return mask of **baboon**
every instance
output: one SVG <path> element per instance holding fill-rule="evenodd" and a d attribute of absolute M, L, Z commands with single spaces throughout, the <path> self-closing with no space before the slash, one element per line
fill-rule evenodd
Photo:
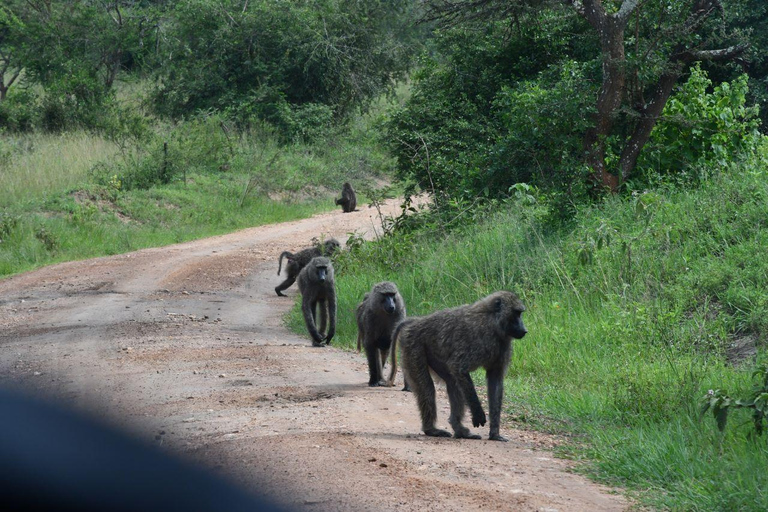
<path fill-rule="evenodd" d="M 302 297 L 302 311 L 308 331 L 313 340 L 313 346 L 323 346 L 323 341 L 329 345 L 335 333 L 336 323 L 336 297 L 334 275 L 334 270 L 330 259 L 323 257 L 315 257 L 300 271 L 298 278 L 298 287 Z M 316 319 L 318 306 L 320 319 L 319 332 L 316 326 Z M 326 325 L 328 329 L 326 334 Z"/>
<path fill-rule="evenodd" d="M 341 194 L 341 198 L 335 200 L 335 205 L 341 205 L 344 213 L 354 212 L 356 208 L 356 195 L 350 183 L 348 182 L 344 182 Z"/>
<path fill-rule="evenodd" d="M 527 332 L 521 317 L 525 307 L 515 294 L 501 290 L 471 304 L 435 312 L 427 316 L 409 318 L 402 322 L 395 331 L 394 340 L 401 345 L 403 371 L 416 397 L 421 416 L 423 432 L 429 436 L 450 437 L 450 433 L 435 426 L 437 414 L 434 383 L 430 374 L 430 370 L 445 382 L 450 404 L 449 422 L 456 438 L 480 439 L 479 435 L 471 434 L 470 430 L 461 424 L 468 402 L 474 427 L 485 426 L 486 416 L 469 373 L 482 366 L 486 372 L 490 421 L 490 440 L 507 441 L 499 433 L 501 408 L 503 393 L 503 379 L 512 353 L 512 338 L 521 339 Z"/>
<path fill-rule="evenodd" d="M 281 292 L 287 289 L 295 282 L 297 277 L 302 269 L 312 258 L 320 256 L 330 256 L 340 249 L 340 243 L 335 238 L 331 238 L 320 244 L 301 250 L 294 254 L 284 250 L 279 257 L 279 261 L 278 276 L 282 267 L 282 261 L 284 257 L 287 259 L 286 267 L 287 278 L 275 288 L 275 291 L 278 296 L 286 296 Z"/>
<path fill-rule="evenodd" d="M 394 282 L 381 282 L 373 286 L 370 292 L 365 294 L 363 301 L 357 306 L 356 315 L 358 329 L 357 350 L 361 351 L 361 344 L 365 349 L 369 367 L 369 386 L 393 386 L 396 373 L 396 359 L 393 357 L 389 378 L 385 381 L 383 377 L 383 368 L 391 348 L 393 352 L 397 347 L 392 347 L 392 335 L 396 327 L 406 316 L 405 304 Z"/>

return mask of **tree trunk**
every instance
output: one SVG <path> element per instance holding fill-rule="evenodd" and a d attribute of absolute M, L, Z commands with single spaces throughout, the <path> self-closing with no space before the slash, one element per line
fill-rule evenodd
<path fill-rule="evenodd" d="M 624 32 L 626 25 L 626 20 L 613 16 L 601 16 L 597 24 L 601 44 L 603 79 L 596 106 L 597 112 L 593 115 L 594 126 L 585 133 L 583 145 L 586 157 L 586 162 L 592 169 L 591 178 L 598 187 L 613 193 L 617 191 L 620 184 L 619 177 L 608 172 L 605 165 L 606 139 L 611 134 L 615 115 L 622 103 L 626 79 L 624 39 Z"/>
<path fill-rule="evenodd" d="M 650 137 L 651 133 L 663 110 L 682 72 L 678 65 L 667 71 L 661 76 L 655 90 L 653 97 L 642 110 L 640 118 L 632 135 L 622 151 L 619 162 L 622 181 L 627 179 L 635 169 L 640 153 Z"/>

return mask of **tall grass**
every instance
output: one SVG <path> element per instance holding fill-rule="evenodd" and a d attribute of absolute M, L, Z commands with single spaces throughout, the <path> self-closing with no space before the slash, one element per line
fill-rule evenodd
<path fill-rule="evenodd" d="M 719 434 L 711 417 L 699 418 L 698 400 L 710 389 L 721 388 L 738 397 L 750 388 L 750 371 L 756 359 L 765 360 L 765 341 L 768 337 L 768 258 L 763 257 L 768 239 L 768 172 L 757 165 L 740 165 L 695 189 L 661 188 L 630 199 L 609 199 L 599 206 L 581 209 L 570 229 L 553 229 L 539 220 L 541 211 L 513 202 L 482 225 L 442 240 L 405 234 L 367 245 L 339 262 L 337 281 L 339 297 L 338 343 L 350 348 L 355 341 L 354 306 L 375 281 L 396 281 L 412 316 L 475 300 L 499 288 L 517 291 L 529 308 L 524 317 L 530 333 L 517 344 L 505 385 L 506 416 L 531 427 L 572 434 L 574 442 L 564 450 L 570 456 L 593 461 L 582 469 L 602 481 L 635 489 L 643 502 L 657 507 L 690 510 L 768 510 L 768 446 L 765 439 L 750 440 L 751 423 L 747 415 L 732 421 L 726 434 Z M 757 341 L 757 357 L 730 359 L 733 344 Z M 298 330 L 302 329 L 300 316 L 294 311 L 288 320 Z"/>
<path fill-rule="evenodd" d="M 0 206 L 5 207 L 24 202 L 38 200 L 58 194 L 82 183 L 91 167 L 98 162 L 108 160 L 114 156 L 117 151 L 116 146 L 102 138 L 86 132 L 75 132 L 63 134 L 46 134 L 42 133 L 21 135 L 13 135 L 3 134 L 0 138 Z"/>
<path fill-rule="evenodd" d="M 330 127 L 322 140 L 284 144 L 264 125 L 242 133 L 221 115 L 203 115 L 176 125 L 162 125 L 159 121 L 140 137 L 122 140 L 120 150 L 97 136 L 84 134 L 38 135 L 0 138 L 0 188 L 0 277 L 50 263 L 117 253 L 198 238 L 261 224 L 292 220 L 335 207 L 332 199 L 345 181 L 353 181 L 360 192 L 359 202 L 365 201 L 365 187 L 392 174 L 393 162 L 378 143 L 371 127 L 375 113 L 359 117 L 346 127 Z"/>

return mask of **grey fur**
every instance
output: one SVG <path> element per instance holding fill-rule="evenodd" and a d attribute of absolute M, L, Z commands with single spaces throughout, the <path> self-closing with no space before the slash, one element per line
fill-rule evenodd
<path fill-rule="evenodd" d="M 336 311 L 337 307 L 333 264 L 330 259 L 322 256 L 313 258 L 300 272 L 298 278 L 298 287 L 302 297 L 302 311 L 307 328 L 313 340 L 313 346 L 323 346 L 323 342 L 329 345 L 335 333 L 336 323 Z M 315 322 L 319 307 L 320 324 L 318 329 Z M 326 325 L 328 329 L 326 334 Z"/>
<path fill-rule="evenodd" d="M 363 301 L 357 306 L 356 317 L 358 329 L 357 350 L 361 351 L 361 344 L 365 349 L 369 367 L 369 386 L 393 386 L 397 368 L 394 353 L 396 349 L 392 342 L 392 335 L 396 327 L 406 316 L 406 310 L 404 302 L 394 282 L 385 281 L 374 285 L 370 292 L 365 294 Z M 391 349 L 393 355 L 389 378 L 384 381 L 383 374 L 383 368 Z"/>
<path fill-rule="evenodd" d="M 347 213 L 355 211 L 357 202 L 355 192 L 349 182 L 344 182 L 341 194 L 341 198 L 335 200 L 335 205 L 341 205 L 344 213 Z"/>
<path fill-rule="evenodd" d="M 490 421 L 489 440 L 507 441 L 499 434 L 501 405 L 503 396 L 503 379 L 512 353 L 512 338 L 520 339 L 527 333 L 521 315 L 525 308 L 517 296 L 511 292 L 499 291 L 468 305 L 436 312 L 427 316 L 409 318 L 400 324 L 394 334 L 395 342 L 401 345 L 403 370 L 416 397 L 422 420 L 422 429 L 427 436 L 449 437 L 450 433 L 435 426 L 437 414 L 434 383 L 430 374 L 430 370 L 445 381 L 451 408 L 449 422 L 457 438 L 480 439 L 479 435 L 472 434 L 461 424 L 468 402 L 474 427 L 485 426 L 486 417 L 469 373 L 482 366 L 486 370 Z"/>
<path fill-rule="evenodd" d="M 330 238 L 321 243 L 309 248 L 304 249 L 294 254 L 288 251 L 283 251 L 279 257 L 279 262 L 278 275 L 280 274 L 283 258 L 286 257 L 286 272 L 287 276 L 285 280 L 274 289 L 278 296 L 286 296 L 281 292 L 291 286 L 296 280 L 300 272 L 312 258 L 320 256 L 330 256 L 340 249 L 340 242 L 334 238 Z"/>

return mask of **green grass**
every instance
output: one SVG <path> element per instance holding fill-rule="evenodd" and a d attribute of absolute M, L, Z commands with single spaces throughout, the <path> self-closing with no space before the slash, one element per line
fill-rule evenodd
<path fill-rule="evenodd" d="M 31 201 L 43 199 L 63 190 L 76 186 L 86 178 L 88 172 L 95 163 L 113 158 L 117 150 L 116 146 L 100 137 L 83 132 L 77 132 L 60 135 L 48 134 L 10 135 L 4 134 L 0 136 L 0 188 L 3 192 L 0 196 L 0 208 Z"/>
<path fill-rule="evenodd" d="M 243 185 L 234 179 L 227 181 L 205 175 L 193 175 L 187 185 L 180 183 L 121 195 L 114 201 L 105 200 L 97 191 L 78 190 L 46 202 L 44 211 L 5 214 L 4 219 L 13 219 L 13 227 L 0 245 L 0 277 L 51 263 L 122 253 L 148 247 L 160 246 L 220 234 L 247 227 L 307 217 L 317 212 L 332 208 L 330 200 L 308 200 L 300 202 L 273 201 L 260 197 L 250 199 L 242 206 L 238 205 Z"/>
<path fill-rule="evenodd" d="M 354 309 L 364 292 L 381 279 L 396 281 L 412 316 L 475 300 L 499 288 L 517 291 L 529 308 L 524 317 L 530 333 L 517 343 L 506 382 L 505 407 L 507 416 L 530 428 L 568 434 L 572 441 L 562 453 L 586 462 L 580 469 L 598 480 L 628 488 L 641 502 L 655 507 L 685 510 L 768 510 L 768 440 L 747 438 L 752 428 L 749 414 L 736 410 L 724 434 L 719 433 L 711 415 L 699 418 L 699 399 L 710 389 L 724 389 L 737 398 L 749 392 L 754 358 L 728 363 L 731 344 L 746 340 L 757 341 L 757 361 L 766 360 L 765 341 L 768 337 L 768 258 L 763 257 L 768 243 L 768 170 L 757 164 L 736 165 L 696 189 L 661 188 L 629 199 L 610 198 L 598 206 L 581 209 L 569 229 L 554 229 L 545 222 L 543 208 L 510 202 L 483 224 L 445 237 L 402 233 L 343 256 L 338 263 L 339 324 L 335 344 L 351 348 L 355 341 Z M 296 332 L 305 331 L 297 309 L 287 319 Z M 437 223 L 428 231 L 439 232 Z"/>
<path fill-rule="evenodd" d="M 3 136 L 0 140 L 0 188 L 7 192 L 0 197 L 0 277 L 56 262 L 100 256 L 190 240 L 253 226 L 307 217 L 317 212 L 335 208 L 333 200 L 346 180 L 358 187 L 360 204 L 366 200 L 366 188 L 391 176 L 394 164 L 378 144 L 373 128 L 375 113 L 357 118 L 349 126 L 330 130 L 326 138 L 310 143 L 280 144 L 265 126 L 240 133 L 219 115 L 204 116 L 172 126 L 157 122 L 141 140 L 126 139 L 116 146 L 97 136 L 85 134 Z"/>

